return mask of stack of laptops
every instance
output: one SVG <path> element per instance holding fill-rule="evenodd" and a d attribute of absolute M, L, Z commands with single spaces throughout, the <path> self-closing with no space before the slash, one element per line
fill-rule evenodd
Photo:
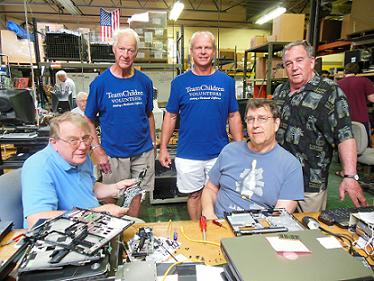
<path fill-rule="evenodd" d="M 362 262 L 357 260 L 346 252 L 341 248 L 327 249 L 321 245 L 317 238 L 326 237 L 320 230 L 305 230 L 307 231 L 287 232 L 287 235 L 293 235 L 303 243 L 310 251 L 309 253 L 299 254 L 294 254 L 292 259 L 286 257 L 276 252 L 265 237 L 280 235 L 278 234 L 269 234 L 263 235 L 245 236 L 233 238 L 226 238 L 221 241 L 221 247 L 228 263 L 226 270 L 226 276 L 228 280 L 239 281 L 266 281 L 270 280 L 301 281 L 312 281 L 321 280 L 325 281 L 348 280 L 374 280 L 373 271 L 369 268 L 365 267 Z"/>

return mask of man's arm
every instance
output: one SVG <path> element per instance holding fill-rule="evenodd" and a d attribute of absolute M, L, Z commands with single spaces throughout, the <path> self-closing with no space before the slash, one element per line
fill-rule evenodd
<path fill-rule="evenodd" d="M 229 113 L 228 119 L 229 127 L 229 131 L 231 134 L 235 142 L 236 141 L 241 141 L 243 138 L 243 131 L 241 117 L 239 112 L 237 111 L 238 112 L 233 112 Z"/>
<path fill-rule="evenodd" d="M 275 206 L 275 208 L 282 208 L 286 209 L 289 214 L 290 212 L 290 214 L 294 212 L 297 206 L 297 201 L 289 200 L 278 200 Z"/>
<path fill-rule="evenodd" d="M 155 121 L 153 112 L 149 112 L 148 115 L 148 119 L 150 130 L 150 134 L 152 141 L 154 149 L 155 154 L 155 156 L 157 152 L 156 149 L 157 144 L 156 143 L 156 136 L 155 131 L 156 133 L 155 126 Z"/>
<path fill-rule="evenodd" d="M 40 219 L 47 219 L 51 218 L 56 217 L 64 213 L 64 211 L 61 211 L 56 210 L 52 211 L 46 211 L 40 212 L 27 216 L 27 223 L 29 228 L 30 228 Z"/>
<path fill-rule="evenodd" d="M 91 145 L 94 158 L 95 156 L 95 160 L 99 166 L 100 170 L 104 172 L 106 174 L 111 173 L 111 169 L 109 161 L 109 158 L 106 153 L 104 149 L 101 147 L 99 139 L 96 132 L 96 128 L 94 123 L 92 120 L 85 116 L 86 119 L 89 125 L 91 136 L 92 134 L 93 140 Z"/>
<path fill-rule="evenodd" d="M 167 149 L 167 146 L 175 128 L 177 118 L 177 114 L 168 112 L 166 112 L 163 121 L 161 133 L 160 148 L 159 160 L 161 165 L 165 167 L 169 167 L 171 163 L 171 159 Z"/>
<path fill-rule="evenodd" d="M 372 102 L 373 104 L 374 102 L 374 93 L 371 94 L 367 96 L 368 101 Z"/>
<path fill-rule="evenodd" d="M 357 173 L 356 166 L 357 160 L 357 156 L 356 143 L 354 139 L 348 139 L 338 144 L 339 157 L 341 161 L 343 169 L 343 173 L 346 175 L 354 175 Z M 357 181 L 353 179 L 349 178 L 343 178 L 343 179 L 339 187 L 339 194 L 340 200 L 344 200 L 345 194 L 347 192 L 355 207 L 364 206 L 368 206 L 362 189 Z"/>
<path fill-rule="evenodd" d="M 215 185 L 210 181 L 208 181 L 203 190 L 201 199 L 202 209 L 202 215 L 204 216 L 208 219 L 217 219 L 217 217 L 214 211 L 214 206 L 217 198 L 217 194 L 219 189 L 219 187 Z"/>

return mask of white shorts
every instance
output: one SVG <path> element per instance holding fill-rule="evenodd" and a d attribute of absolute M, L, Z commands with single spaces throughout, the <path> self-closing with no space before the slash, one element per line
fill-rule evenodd
<path fill-rule="evenodd" d="M 208 160 L 195 160 L 187 159 L 176 157 L 175 159 L 175 163 L 177 174 L 177 185 L 179 192 L 184 193 L 192 193 L 198 191 L 203 188 L 208 180 L 208 173 L 215 163 L 217 158 L 212 159 Z"/>

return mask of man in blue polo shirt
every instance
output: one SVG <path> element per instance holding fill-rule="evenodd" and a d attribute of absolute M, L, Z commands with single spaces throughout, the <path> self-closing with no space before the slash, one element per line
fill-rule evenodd
<path fill-rule="evenodd" d="M 194 33 L 191 39 L 190 53 L 193 60 L 193 68 L 172 80 L 170 97 L 167 106 L 162 128 L 159 159 L 162 166 L 168 167 L 171 163 L 171 158 L 166 148 L 175 127 L 177 114 L 180 114 L 180 125 L 177 152 L 175 161 L 177 173 L 177 187 L 180 192 L 188 194 L 187 208 L 191 219 L 196 221 L 201 215 L 201 192 L 207 180 L 207 174 L 224 146 L 229 142 L 226 130 L 227 122 L 233 139 L 239 142 L 242 138 L 242 124 L 235 95 L 235 84 L 233 79 L 213 67 L 212 62 L 216 52 L 215 38 L 212 33 L 205 31 Z"/>
<path fill-rule="evenodd" d="M 87 121 L 83 117 L 75 113 L 67 112 L 51 120 L 50 140 L 48 146 L 42 150 L 36 153 L 26 160 L 22 169 L 22 198 L 25 220 L 24 227 L 31 227 L 38 219 L 54 217 L 61 214 L 65 211 L 77 207 L 99 211 L 105 211 L 111 213 L 112 215 L 122 217 L 127 213 L 128 209 L 112 204 L 105 204 L 100 206 L 98 199 L 105 201 L 107 199 L 119 196 L 121 190 L 126 188 L 134 184 L 134 180 L 125 180 L 112 184 L 105 184 L 95 181 L 93 174 L 93 163 L 88 155 L 92 139 Z"/>

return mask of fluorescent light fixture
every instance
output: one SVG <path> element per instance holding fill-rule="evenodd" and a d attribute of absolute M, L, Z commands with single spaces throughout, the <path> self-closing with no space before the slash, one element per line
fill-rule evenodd
<path fill-rule="evenodd" d="M 133 21 L 138 22 L 149 22 L 149 12 L 144 12 L 146 13 L 141 13 L 132 15 L 128 20 L 128 23 L 135 22 Z"/>
<path fill-rule="evenodd" d="M 261 25 L 280 16 L 281 15 L 286 12 L 286 8 L 283 7 L 279 7 L 275 9 L 266 14 L 258 19 L 255 23 Z"/>
<path fill-rule="evenodd" d="M 77 6 L 71 1 L 73 0 L 56 0 L 66 11 L 73 15 L 82 15 L 81 11 L 77 8 Z"/>
<path fill-rule="evenodd" d="M 171 20 L 176 21 L 179 17 L 184 8 L 184 4 L 178 1 L 176 2 L 175 2 L 170 12 L 169 16 L 169 20 Z"/>

